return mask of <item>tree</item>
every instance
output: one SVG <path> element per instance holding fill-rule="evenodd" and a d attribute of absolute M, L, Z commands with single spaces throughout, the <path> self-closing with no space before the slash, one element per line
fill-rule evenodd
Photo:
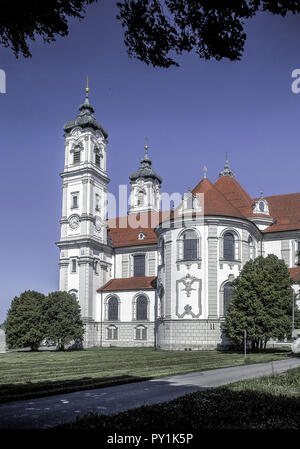
<path fill-rule="evenodd" d="M 45 336 L 48 341 L 50 340 L 57 344 L 58 348 L 62 350 L 74 340 L 80 342 L 83 340 L 84 331 L 80 311 L 80 307 L 77 300 L 70 294 L 66 292 L 58 291 L 49 294 L 44 303 L 44 310 L 43 312 L 45 321 L 47 324 L 46 334 Z"/>
<path fill-rule="evenodd" d="M 234 342 L 242 345 L 244 329 L 247 331 L 247 338 L 252 344 L 252 348 L 255 349 L 266 347 L 267 341 L 271 338 L 281 338 L 287 335 L 291 335 L 291 306 L 293 298 L 293 290 L 291 286 L 292 282 L 289 271 L 284 261 L 279 259 L 274 255 L 269 255 L 265 258 L 261 256 L 253 260 L 248 261 L 244 266 L 239 276 L 233 283 L 233 293 L 224 325 L 224 329 L 227 336 Z"/>
<path fill-rule="evenodd" d="M 246 35 L 244 28 L 245 20 L 252 18 L 259 12 L 269 12 L 273 14 L 284 16 L 289 12 L 296 14 L 300 12 L 300 0 L 294 0 L 122 0 L 117 3 L 119 10 L 118 18 L 122 23 L 125 33 L 125 44 L 128 49 L 129 56 L 137 58 L 145 63 L 160 67 L 179 66 L 178 62 L 173 59 L 169 54 L 194 51 L 202 58 L 219 60 L 225 57 L 232 61 L 240 59 L 244 50 Z M 2 0 L 0 22 L 0 43 L 7 47 L 11 47 L 17 57 L 20 53 L 26 57 L 31 56 L 28 45 L 27 40 L 34 41 L 36 36 L 41 36 L 45 42 L 55 41 L 57 36 L 66 36 L 68 32 L 68 18 L 73 17 L 82 19 L 86 10 L 86 6 L 99 0 L 29 0 L 21 2 Z"/>
<path fill-rule="evenodd" d="M 12 301 L 11 306 L 7 313 L 7 317 L 5 323 L 4 323 L 6 331 L 6 341 L 9 349 L 15 349 L 29 347 L 33 350 L 37 350 L 44 338 L 45 332 L 45 327 L 42 312 L 42 307 L 45 300 L 45 296 L 39 292 L 27 290 L 19 296 L 21 297 L 15 297 Z"/>
<path fill-rule="evenodd" d="M 36 36 L 41 36 L 45 42 L 49 43 L 56 40 L 57 36 L 67 36 L 69 31 L 67 18 L 72 17 L 82 19 L 87 5 L 98 0 L 30 0 L 19 2 L 8 0 L 2 0 L 1 4 L 0 27 L 0 44 L 12 49 L 17 58 L 20 53 L 25 57 L 31 57 L 27 40 L 35 41 Z"/>
<path fill-rule="evenodd" d="M 194 50 L 200 58 L 221 60 L 223 57 L 233 61 L 241 59 L 246 39 L 244 28 L 245 20 L 255 16 L 258 11 L 284 16 L 289 12 L 295 14 L 300 12 L 300 0 L 294 0 L 163 0 L 125 0 L 118 3 L 120 13 L 118 17 L 122 21 L 122 25 L 125 30 L 125 43 L 128 48 L 128 54 L 154 66 L 167 67 L 172 65 L 180 66 L 170 55 L 171 52 L 180 54 Z"/>

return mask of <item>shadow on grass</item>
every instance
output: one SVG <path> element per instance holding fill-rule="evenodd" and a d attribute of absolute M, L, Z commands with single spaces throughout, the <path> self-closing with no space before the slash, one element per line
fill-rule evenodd
<path fill-rule="evenodd" d="M 89 414 L 78 419 L 74 422 L 53 428 L 53 430 L 93 430 L 99 432 L 104 436 L 114 432 L 141 435 L 151 434 L 152 432 L 169 433 L 191 433 L 195 436 L 200 436 L 202 429 L 300 429 L 300 398 L 295 398 L 280 396 L 254 391 L 233 391 L 226 387 L 222 387 L 217 389 L 192 393 L 166 403 L 149 406 L 144 406 L 124 412 L 109 416 L 105 415 Z"/>
<path fill-rule="evenodd" d="M 286 348 L 282 347 L 280 348 L 275 348 L 257 349 L 253 350 L 251 349 L 247 349 L 247 355 L 258 354 L 287 354 L 285 355 L 290 356 L 294 357 L 298 354 L 293 354 L 290 348 Z M 244 349 L 238 348 L 233 348 L 229 349 L 219 349 L 215 350 L 219 353 L 232 354 L 238 354 L 236 353 L 244 354 Z"/>
<path fill-rule="evenodd" d="M 146 381 L 151 379 L 151 377 L 141 377 L 128 375 L 121 375 L 123 376 L 102 377 L 96 378 L 86 377 L 77 379 L 57 381 L 32 382 L 13 384 L 2 384 L 0 388 L 0 403 L 21 400 L 30 399 L 47 396 L 56 395 L 85 390 L 105 387 L 136 382 Z"/>

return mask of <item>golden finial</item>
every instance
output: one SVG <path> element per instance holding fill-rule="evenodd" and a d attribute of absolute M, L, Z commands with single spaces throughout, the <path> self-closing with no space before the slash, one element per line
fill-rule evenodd
<path fill-rule="evenodd" d="M 146 136 L 145 139 L 145 146 L 144 146 L 146 153 L 148 150 L 148 141 Z"/>
<path fill-rule="evenodd" d="M 208 167 L 204 166 L 203 171 L 204 175 L 203 178 L 206 178 L 207 176 L 207 168 Z"/>
<path fill-rule="evenodd" d="M 86 76 L 87 83 L 86 87 L 85 91 L 86 89 L 86 94 L 90 93 L 89 92 L 88 81 L 88 76 Z"/>

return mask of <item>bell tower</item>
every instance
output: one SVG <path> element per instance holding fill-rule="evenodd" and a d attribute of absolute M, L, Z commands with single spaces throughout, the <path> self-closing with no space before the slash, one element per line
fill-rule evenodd
<path fill-rule="evenodd" d="M 89 100 L 89 88 L 87 83 L 84 103 L 79 106 L 79 112 L 75 119 L 64 123 L 65 151 L 65 157 L 64 170 L 60 175 L 62 179 L 62 216 L 60 221 L 61 229 L 60 241 L 56 244 L 60 250 L 60 258 L 59 267 L 60 271 L 59 288 L 72 294 L 78 299 L 86 328 L 85 337 L 85 346 L 90 346 L 96 343 L 93 323 L 97 320 L 96 290 L 111 278 L 112 266 L 112 249 L 107 241 L 106 208 L 107 185 L 109 181 L 106 169 L 107 139 L 108 133 L 97 121 L 93 114 L 94 109 Z"/>
<path fill-rule="evenodd" d="M 160 188 L 162 180 L 154 171 L 152 168 L 152 162 L 148 154 L 148 146 L 146 142 L 144 156 L 140 162 L 140 166 L 136 172 L 132 173 L 129 177 L 131 186 L 129 214 L 149 212 L 158 212 L 160 209 Z"/>

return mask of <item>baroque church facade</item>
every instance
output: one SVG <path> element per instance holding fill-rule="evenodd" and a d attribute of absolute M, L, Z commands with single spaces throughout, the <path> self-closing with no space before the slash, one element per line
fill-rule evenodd
<path fill-rule="evenodd" d="M 182 203 L 174 210 L 160 211 L 162 179 L 153 170 L 147 146 L 138 170 L 130 175 L 130 204 L 127 216 L 106 220 L 106 204 L 109 180 L 106 167 L 108 133 L 96 120 L 93 107 L 90 103 L 87 87 L 85 101 L 79 107 L 79 113 L 74 120 L 65 123 L 65 161 L 62 176 L 62 211 L 60 240 L 57 244 L 60 250 L 59 268 L 60 272 L 59 288 L 74 295 L 79 302 L 85 326 L 84 346 L 154 346 L 164 349 L 189 350 L 224 348 L 229 342 L 221 331 L 230 299 L 232 282 L 239 274 L 245 262 L 260 255 L 274 254 L 285 261 L 293 279 L 300 280 L 300 270 L 297 266 L 300 237 L 300 193 L 256 198 L 251 198 L 238 182 L 229 166 L 227 158 L 224 169 L 213 184 L 207 177 L 205 168 L 203 178 L 193 190 L 184 195 Z"/>

